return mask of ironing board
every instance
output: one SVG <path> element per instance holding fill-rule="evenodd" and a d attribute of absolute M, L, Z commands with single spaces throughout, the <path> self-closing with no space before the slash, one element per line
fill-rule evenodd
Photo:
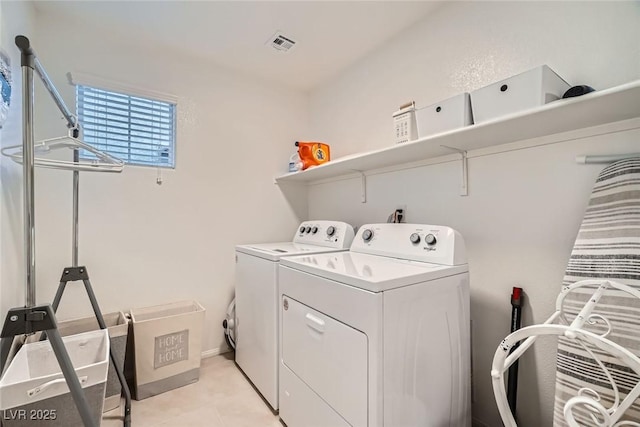
<path fill-rule="evenodd" d="M 504 372 L 542 335 L 558 336 L 556 387 L 553 420 L 554 427 L 600 426 L 605 427 L 640 426 L 640 158 L 631 158 L 608 165 L 598 176 L 566 270 L 561 291 L 557 299 L 555 312 L 545 323 L 525 327 L 510 334 L 499 345 L 494 356 L 491 374 L 497 406 L 506 427 L 517 427 L 514 415 L 510 412 L 504 387 Z"/>
<path fill-rule="evenodd" d="M 589 278 L 610 279 L 640 289 L 640 158 L 619 161 L 607 166 L 598 176 L 569 260 L 563 281 L 564 286 Z M 565 338 L 560 338 L 557 353 L 556 389 L 554 411 L 554 427 L 568 426 L 563 413 L 563 408 L 567 400 L 577 395 L 581 388 L 587 387 L 599 392 L 603 406 L 610 407 L 614 400 L 612 388 L 606 375 L 593 358 L 580 346 Z M 617 290 L 607 290 L 594 311 L 611 322 L 611 333 L 606 337 L 640 357 L 640 300 Z M 590 347 L 605 365 L 619 388 L 621 400 L 639 382 L 640 378 L 614 357 Z M 569 320 L 574 318 L 594 291 L 585 287 L 568 294 L 564 304 Z M 580 425 L 590 426 L 594 424 L 586 408 L 575 407 L 574 413 Z M 640 422 L 640 400 L 636 400 L 633 406 L 627 410 L 622 420 Z M 604 332 L 606 329 L 601 321 L 592 327 L 593 331 Z"/>

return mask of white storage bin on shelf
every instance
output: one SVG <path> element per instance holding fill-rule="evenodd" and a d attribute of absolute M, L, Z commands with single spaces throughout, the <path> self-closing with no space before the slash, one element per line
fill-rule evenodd
<path fill-rule="evenodd" d="M 470 93 L 474 122 L 476 124 L 503 116 L 535 108 L 561 98 L 571 86 L 546 65 L 544 65 L 487 86 Z"/>
<path fill-rule="evenodd" d="M 131 319 L 133 327 L 135 371 L 135 398 L 140 400 L 198 381 L 201 361 L 202 334 L 205 310 L 197 301 L 184 301 L 162 305 L 131 310 Z"/>
<path fill-rule="evenodd" d="M 49 341 L 26 343 L 17 353 L 0 381 L 0 408 L 2 412 L 2 426 L 7 427 L 82 427 L 83 423 L 76 407 Z M 109 361 L 109 342 L 107 330 L 98 330 L 85 333 L 63 337 L 63 341 L 86 397 L 95 424 L 99 425 L 101 420 Z"/>
<path fill-rule="evenodd" d="M 426 107 L 420 108 L 416 111 L 418 138 L 423 138 L 427 136 L 452 130 L 461 128 L 473 124 L 470 98 L 468 93 L 463 93 Z"/>

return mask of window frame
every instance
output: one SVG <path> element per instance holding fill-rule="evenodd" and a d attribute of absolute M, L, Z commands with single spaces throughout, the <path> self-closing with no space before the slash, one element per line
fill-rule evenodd
<path fill-rule="evenodd" d="M 149 101 L 166 103 L 172 105 L 172 125 L 173 129 L 171 143 L 172 156 L 170 157 L 173 161 L 166 164 L 156 163 L 143 163 L 131 162 L 130 160 L 122 159 L 127 166 L 159 168 L 167 170 L 175 170 L 177 164 L 178 104 L 178 97 L 163 93 L 119 83 L 109 81 L 99 77 L 81 73 L 68 73 L 68 78 L 71 85 L 75 86 L 75 99 L 76 111 L 82 132 L 84 130 L 78 114 L 80 109 L 80 86 L 113 93 L 120 96 L 140 98 Z M 119 153 L 106 150 L 102 150 L 120 159 Z M 84 142 L 98 149 L 102 149 L 92 143 L 85 141 Z M 128 120 L 127 127 L 130 128 L 132 122 Z M 131 141 L 129 140 L 126 145 L 130 147 Z"/>

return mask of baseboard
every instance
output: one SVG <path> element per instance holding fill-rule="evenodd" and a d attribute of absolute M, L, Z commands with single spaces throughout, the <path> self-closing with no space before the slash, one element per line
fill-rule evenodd
<path fill-rule="evenodd" d="M 220 348 L 216 348 L 204 351 L 201 354 L 201 358 L 208 358 L 220 355 L 232 351 L 227 347 L 218 347 Z"/>

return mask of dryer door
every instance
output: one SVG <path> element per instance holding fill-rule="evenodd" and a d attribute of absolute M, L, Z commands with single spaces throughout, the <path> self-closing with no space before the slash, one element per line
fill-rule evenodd
<path fill-rule="evenodd" d="M 367 426 L 367 335 L 284 295 L 281 302 L 282 312 L 282 362 L 353 427 Z"/>

